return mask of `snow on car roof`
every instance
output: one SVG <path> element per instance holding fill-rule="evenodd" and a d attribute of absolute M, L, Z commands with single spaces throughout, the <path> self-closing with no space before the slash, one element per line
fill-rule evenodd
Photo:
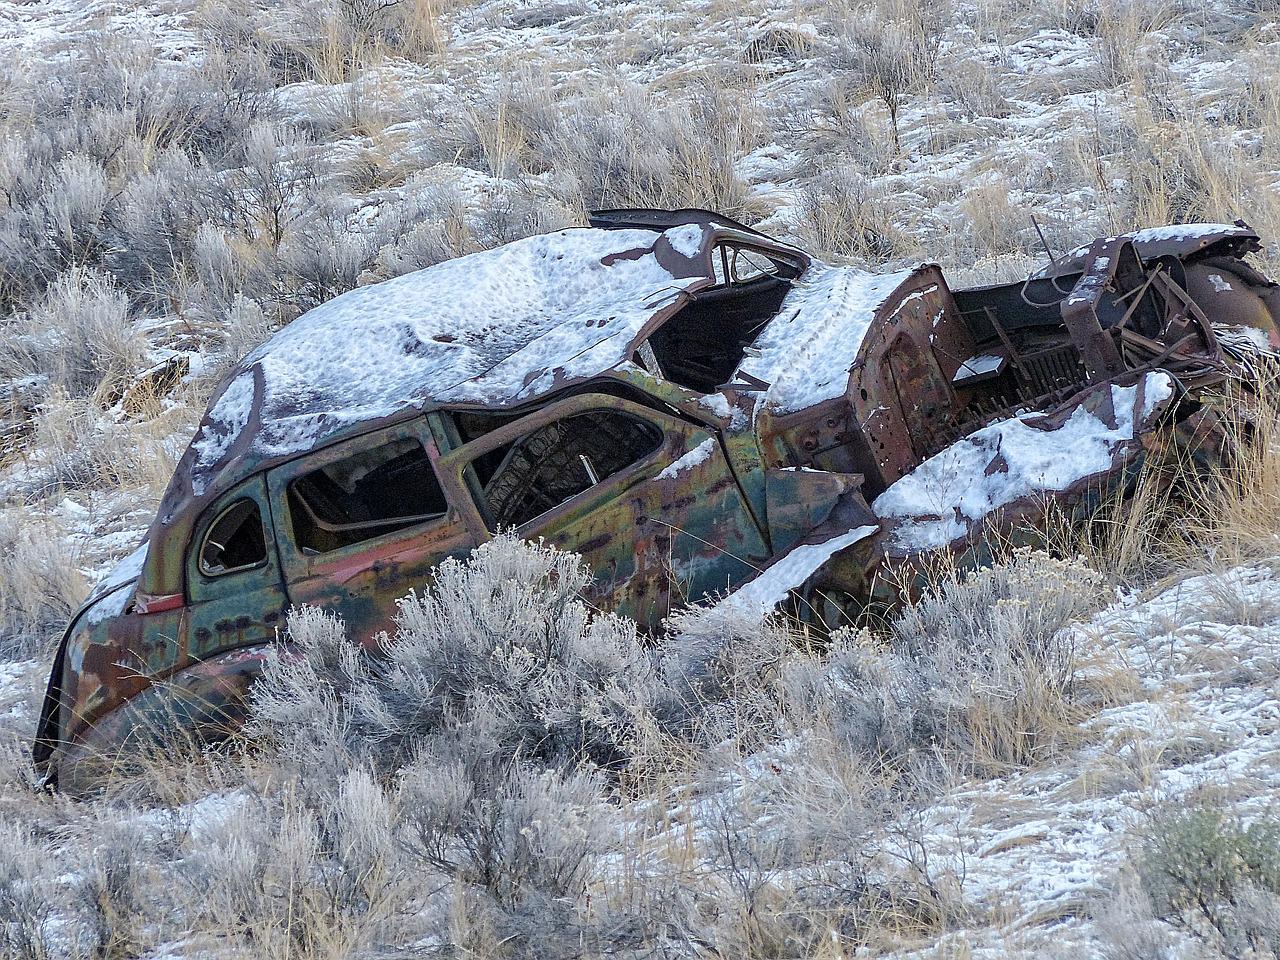
<path fill-rule="evenodd" d="M 560 384 L 596 376 L 626 360 L 643 328 L 664 308 L 676 304 L 682 291 L 693 291 L 714 282 L 704 251 L 711 233 L 696 223 L 664 231 L 575 228 L 528 238 L 346 293 L 304 314 L 246 357 L 211 406 L 192 444 L 192 493 L 199 497 L 224 464 L 246 452 L 255 460 L 274 459 L 306 450 L 358 423 L 382 419 L 409 408 L 427 409 L 452 404 L 499 408 L 531 399 Z"/>

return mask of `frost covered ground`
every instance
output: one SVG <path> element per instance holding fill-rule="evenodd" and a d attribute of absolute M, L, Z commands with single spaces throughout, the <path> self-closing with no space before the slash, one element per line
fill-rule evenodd
<path fill-rule="evenodd" d="M 34 1 L 0 3 L 0 565 L 0 919 L 12 957 L 450 955 L 843 956 L 853 955 L 1135 957 L 1242 955 L 1240 920 L 1159 922 L 1145 844 L 1180 807 L 1216 809 L 1255 825 L 1277 817 L 1280 601 L 1274 542 L 1247 561 L 1204 556 L 1084 597 L 1054 567 L 1011 585 L 966 587 L 999 613 L 995 626 L 971 612 L 953 619 L 1006 653 L 1060 593 L 1070 626 L 1031 658 L 975 657 L 956 639 L 945 663 L 853 640 L 834 657 L 807 656 L 767 629 L 685 622 L 674 679 L 629 647 L 624 625 L 595 628 L 630 686 L 582 693 L 583 651 L 555 684 L 510 699 L 582 704 L 601 744 L 630 758 L 626 777 L 548 769 L 498 775 L 433 732 L 435 757 L 393 778 L 374 777 L 378 756 L 354 752 L 323 784 L 292 779 L 287 754 L 175 761 L 86 805 L 35 794 L 25 757 L 52 642 L 69 610 L 136 544 L 216 382 L 233 361 L 301 312 L 366 283 L 581 220 L 586 208 L 642 204 L 713 206 L 828 258 L 888 272 L 937 259 L 955 284 L 1023 274 L 1043 261 L 1031 214 L 1058 252 L 1096 236 L 1171 221 L 1246 219 L 1267 238 L 1263 266 L 1280 265 L 1280 8 L 1267 0 L 1154 0 L 811 3 L 804 0 L 676 3 L 530 0 L 295 3 Z M 1252 873 L 1237 898 L 1275 950 L 1280 908 Z M 488 874 L 453 848 L 480 810 L 496 842 Z M 1274 488 L 1257 483 L 1262 515 L 1277 516 Z M 680 685 L 694 665 L 706 675 L 697 697 Z M 471 742 L 505 737 L 472 717 Z"/>
<path fill-rule="evenodd" d="M 968 941 L 976 955 L 1121 955 L 1141 940 L 1141 930 L 1128 937 L 1118 924 L 1142 923 L 1112 907 L 1129 877 L 1128 855 L 1147 833 L 1154 807 L 1189 806 L 1205 795 L 1221 796 L 1245 815 L 1274 815 L 1280 796 L 1280 706 L 1275 686 L 1280 655 L 1280 587 L 1271 568 L 1241 567 L 1217 576 L 1190 578 L 1145 600 L 1131 598 L 1110 608 L 1077 629 L 1124 663 L 1138 685 L 1129 701 L 1105 709 L 1085 724 L 1087 743 L 1052 765 L 984 782 L 956 784 L 923 815 L 963 876 L 966 895 L 998 917 L 995 930 L 948 935 L 943 942 Z"/>

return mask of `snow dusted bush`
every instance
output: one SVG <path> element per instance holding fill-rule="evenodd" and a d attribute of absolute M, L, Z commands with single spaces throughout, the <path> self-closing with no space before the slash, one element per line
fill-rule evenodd
<path fill-rule="evenodd" d="M 0 520 L 0 663 L 46 652 L 57 638 L 67 619 L 85 597 L 88 585 L 76 566 L 70 548 L 57 529 L 51 526 L 42 528 L 6 513 Z"/>
<path fill-rule="evenodd" d="M 365 271 L 375 263 L 378 247 L 371 237 L 351 229 L 346 202 L 336 195 L 326 195 L 318 200 L 319 205 L 282 244 L 279 251 L 279 268 L 286 280 L 287 299 L 295 313 L 308 310 L 356 287 Z"/>
<path fill-rule="evenodd" d="M 632 622 L 612 615 L 593 614 L 578 596 L 591 577 L 580 557 L 504 535 L 477 549 L 465 563 L 449 559 L 438 568 L 428 591 L 403 600 L 394 634 L 382 637 L 377 657 L 369 657 L 347 640 L 340 620 L 312 608 L 293 612 L 287 637 L 298 656 L 276 655 L 254 694 L 255 711 L 262 729 L 281 742 L 285 756 L 369 758 L 382 772 L 399 768 L 430 744 L 473 735 L 497 756 L 554 764 L 588 762 L 613 769 L 627 759 L 634 717 L 643 711 L 653 683 L 653 669 Z"/>
<path fill-rule="evenodd" d="M 797 677 L 796 699 L 822 711 L 852 750 L 906 770 L 936 758 L 965 770 L 997 772 L 1009 764 L 1030 764 L 1051 752 L 1089 711 L 1095 691 L 1083 675 L 1079 637 L 1067 628 L 1104 604 L 1108 594 L 1102 576 L 1079 561 L 1060 560 L 1021 548 L 1004 563 L 966 575 L 951 568 L 918 600 L 897 613 L 885 638 L 878 640 L 866 632 L 842 631 L 834 638 L 828 666 L 817 674 Z"/>
<path fill-rule="evenodd" d="M 0 177 L 9 201 L 0 218 L 0 292 L 13 305 L 37 297 L 54 277 L 70 269 L 97 266 L 112 271 L 124 289 L 143 301 L 164 302 L 162 293 L 188 255 L 190 240 L 201 221 L 218 217 L 230 201 L 219 179 L 218 158 L 234 157 L 246 129 L 264 107 L 264 81 L 225 55 L 210 55 L 197 67 L 157 58 L 149 45 L 112 40 L 72 65 L 57 61 L 24 64 L 9 76 L 21 121 L 10 125 L 0 160 Z"/>
<path fill-rule="evenodd" d="M 615 770 L 628 759 L 635 714 L 642 713 L 653 670 L 632 624 L 610 615 L 593 615 L 578 596 L 590 577 L 579 557 L 504 535 L 475 551 L 466 562 L 448 561 L 439 568 L 428 590 L 403 601 L 396 628 L 373 657 L 348 641 L 341 621 L 313 608 L 298 609 L 288 620 L 292 652 L 273 659 L 253 695 L 257 729 L 276 744 L 279 757 L 299 773 L 299 800 L 316 813 L 322 856 L 343 863 L 342 875 L 364 879 L 342 893 L 343 901 L 376 900 L 396 876 L 441 877 L 457 899 L 452 937 L 465 944 L 503 942 L 522 956 L 566 956 L 603 928 L 582 912 L 583 895 L 621 839 L 614 810 L 606 804 L 604 770 Z"/>
<path fill-rule="evenodd" d="M 325 804 L 310 804 L 289 787 L 266 795 L 241 793 L 225 797 L 229 810 L 205 827 L 205 840 L 176 865 L 176 881 L 181 885 L 180 902 L 190 903 L 190 922 L 231 946 L 261 956 L 341 957 L 422 934 L 410 921 L 412 904 L 421 909 L 436 878 L 415 872 L 401 858 L 393 840 L 398 815 L 390 797 L 367 773 L 355 768 L 344 775 Z"/>
<path fill-rule="evenodd" d="M 25 315 L 12 319 L 0 345 L 0 374 L 16 379 L 32 378 L 44 383 L 46 392 L 54 389 L 74 398 L 84 397 L 101 390 L 117 389 L 144 366 L 146 342 L 130 319 L 128 297 L 109 277 L 93 270 L 75 269 L 56 278 L 41 301 Z"/>
<path fill-rule="evenodd" d="M 275 332 L 276 328 L 259 302 L 242 296 L 236 296 L 228 306 L 225 323 L 222 330 L 222 340 L 220 358 L 227 367 L 234 364 L 264 342 Z"/>
<path fill-rule="evenodd" d="M 44 960 L 57 955 L 57 935 L 49 929 L 49 920 L 56 908 L 56 902 L 50 897 L 39 866 L 47 859 L 47 854 L 39 839 L 28 829 L 0 819 L 0 953 L 13 960 Z"/>
<path fill-rule="evenodd" d="M 735 608 L 713 605 L 677 612 L 668 623 L 671 636 L 664 648 L 660 663 L 662 681 L 655 707 L 661 729 L 668 735 L 702 746 L 733 743 L 743 754 L 752 752 L 780 735 L 784 693 L 780 681 L 783 672 L 795 664 L 815 662 L 816 653 L 784 618 L 771 618 L 764 620 Z"/>
<path fill-rule="evenodd" d="M 169 146 L 120 186 L 109 213 L 109 223 L 104 233 L 111 245 L 101 261 L 141 305 L 160 310 L 168 308 L 175 284 L 194 257 L 194 243 L 203 223 L 223 218 L 230 211 L 234 202 L 215 170 L 206 161 L 193 159 L 184 149 Z"/>
<path fill-rule="evenodd" d="M 601 802 L 602 785 L 597 776 L 584 772 L 558 773 L 514 760 L 490 762 L 473 757 L 421 758 L 403 772 L 400 797 L 405 832 L 403 841 L 411 855 L 446 875 L 484 889 L 500 907 L 528 914 L 541 910 L 564 913 L 557 905 L 576 902 L 601 866 L 601 859 L 616 847 L 620 838 L 607 807 Z"/>

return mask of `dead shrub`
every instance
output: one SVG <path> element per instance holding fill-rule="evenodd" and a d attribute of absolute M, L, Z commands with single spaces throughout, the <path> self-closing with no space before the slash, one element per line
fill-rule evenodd
<path fill-rule="evenodd" d="M 797 232 L 813 252 L 831 258 L 871 265 L 908 256 L 913 248 L 895 221 L 894 212 L 889 199 L 865 178 L 849 171 L 830 171 L 819 176 L 801 193 Z"/>
<path fill-rule="evenodd" d="M 98 392 L 120 388 L 145 362 L 146 342 L 131 320 L 127 295 L 107 276 L 92 270 L 74 270 L 55 279 L 44 298 L 27 313 L 12 320 L 0 347 L 0 372 L 13 379 L 34 378 L 44 384 L 45 392 L 56 390 L 76 399 Z"/>
<path fill-rule="evenodd" d="M 55 391 L 37 412 L 34 439 L 26 456 L 27 473 L 11 492 L 27 500 L 38 500 L 68 489 L 128 489 L 157 502 L 170 478 L 182 449 L 177 433 L 192 426 L 191 409 L 177 405 L 154 418 L 137 423 L 103 410 L 96 398 L 72 399 Z"/>
<path fill-rule="evenodd" d="M 835 69 L 846 73 L 856 85 L 881 102 L 888 113 L 893 157 L 902 154 L 900 115 L 909 97 L 924 91 L 935 81 L 941 37 L 941 10 L 937 19 L 925 12 L 926 8 L 903 5 L 900 10 L 883 17 L 868 13 L 851 13 L 839 20 L 836 49 L 831 61 Z"/>

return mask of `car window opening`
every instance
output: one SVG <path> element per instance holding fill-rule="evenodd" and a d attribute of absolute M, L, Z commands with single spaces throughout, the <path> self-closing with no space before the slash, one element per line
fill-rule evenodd
<path fill-rule="evenodd" d="M 649 350 L 639 352 L 645 367 L 655 363 L 658 369 L 650 371 L 683 386 L 707 394 L 731 380 L 745 353 L 765 324 L 777 314 L 782 302 L 802 268 L 800 263 L 789 263 L 752 248 L 723 242 L 711 254 L 717 284 L 697 295 L 692 303 L 665 323 L 647 342 Z"/>
<path fill-rule="evenodd" d="M 289 484 L 288 495 L 295 544 L 305 553 L 324 553 L 438 518 L 446 514 L 447 504 L 423 445 L 416 438 L 400 438 L 357 453 L 304 475 Z"/>
<path fill-rule="evenodd" d="M 617 411 L 594 411 L 558 420 L 471 462 L 482 486 L 491 529 L 497 530 L 521 526 L 623 470 L 655 451 L 662 444 L 663 432 L 653 424 Z"/>
<path fill-rule="evenodd" d="M 250 499 L 242 499 L 223 510 L 207 531 L 199 556 L 200 571 L 208 576 L 218 576 L 256 567 L 267 560 L 266 540 L 258 504 Z"/>

